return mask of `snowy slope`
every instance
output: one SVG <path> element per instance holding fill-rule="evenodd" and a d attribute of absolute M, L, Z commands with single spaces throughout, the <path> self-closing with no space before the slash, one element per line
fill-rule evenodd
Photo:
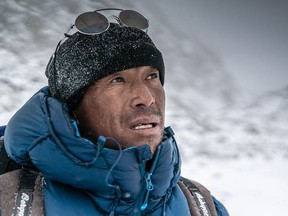
<path fill-rule="evenodd" d="M 263 96 L 254 102 L 248 105 L 229 107 L 207 112 L 203 112 L 197 115 L 197 121 L 193 121 L 193 116 L 185 120 L 185 124 L 178 126 L 182 134 L 179 135 L 185 144 L 192 136 L 193 142 L 193 147 L 190 152 L 184 151 L 188 158 L 191 153 L 198 154 L 207 155 L 211 157 L 232 158 L 261 156 L 267 158 L 281 157 L 288 158 L 288 97 L 288 88 L 276 92 L 272 92 Z M 183 114 L 182 116 L 178 116 L 179 120 L 184 118 Z"/>
<path fill-rule="evenodd" d="M 187 39 L 177 31 L 177 27 L 171 25 L 163 14 L 163 9 L 148 4 L 144 1 L 90 1 L 62 0 L 41 1 L 35 0 L 24 1 L 6 0 L 1 0 L 0 5 L 0 101 L 0 124 L 6 124 L 15 111 L 40 88 L 48 83 L 44 75 L 45 68 L 49 58 L 52 54 L 58 41 L 62 38 L 63 34 L 79 13 L 97 8 L 110 7 L 133 8 L 139 11 L 149 18 L 151 26 L 148 32 L 163 53 L 166 65 L 166 81 L 165 86 L 167 97 L 166 123 L 174 128 L 183 159 L 183 174 L 204 183 L 217 197 L 224 202 L 232 215 L 278 215 L 271 213 L 288 211 L 288 201 L 286 197 L 288 176 L 287 170 L 288 144 L 288 88 L 274 92 L 257 99 L 251 103 L 238 103 L 242 101 L 241 90 L 225 68 L 216 52 L 211 50 L 202 43 L 200 39 L 193 37 Z M 264 191 L 273 199 L 265 199 Z M 273 190 L 266 185 L 277 185 Z M 244 203 L 248 208 L 243 208 Z"/>

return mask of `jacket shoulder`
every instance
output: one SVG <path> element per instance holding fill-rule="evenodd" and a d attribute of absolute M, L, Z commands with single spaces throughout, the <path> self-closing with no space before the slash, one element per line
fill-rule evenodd
<path fill-rule="evenodd" d="M 213 201 L 215 205 L 218 215 L 219 216 L 229 216 L 229 214 L 227 210 L 223 204 L 213 196 L 212 197 Z"/>

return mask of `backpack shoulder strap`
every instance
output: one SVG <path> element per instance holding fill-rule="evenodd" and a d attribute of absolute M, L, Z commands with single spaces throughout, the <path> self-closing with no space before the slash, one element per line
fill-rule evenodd
<path fill-rule="evenodd" d="M 199 183 L 195 181 L 187 179 L 183 177 L 180 177 L 180 179 L 178 182 L 178 184 L 185 196 L 186 197 L 191 215 L 196 216 L 217 216 L 217 212 L 211 195 L 209 190 Z"/>
<path fill-rule="evenodd" d="M 20 169 L 19 169 L 11 172 L 10 172 L 0 175 L 0 215 L 12 215 L 12 209 L 14 208 L 15 204 L 15 195 L 17 192 L 17 188 L 19 183 Z"/>
<path fill-rule="evenodd" d="M 6 166 L 7 168 L 9 162 L 9 158 L 5 150 L 4 145 L 4 138 L 2 135 L 0 138 L 0 174 L 1 174 L 5 173 L 6 169 Z"/>
<path fill-rule="evenodd" d="M 12 215 L 17 216 L 21 215 L 25 216 L 32 215 L 44 215 L 43 201 L 42 186 L 42 178 L 38 171 L 33 170 L 28 168 L 24 168 L 16 170 L 0 175 L 0 215 Z"/>
<path fill-rule="evenodd" d="M 6 151 L 4 147 L 4 136 L 1 136 L 0 139 L 0 175 L 5 173 L 8 172 L 21 168 L 21 166 L 9 158 Z"/>

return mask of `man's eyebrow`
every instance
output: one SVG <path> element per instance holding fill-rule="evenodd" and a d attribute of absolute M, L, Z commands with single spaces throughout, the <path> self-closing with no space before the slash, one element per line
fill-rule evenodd
<path fill-rule="evenodd" d="M 119 72 L 115 72 L 111 74 L 108 76 L 102 78 L 96 81 L 90 86 L 91 88 L 96 87 L 97 87 L 100 85 L 98 84 L 102 82 L 100 81 L 104 81 L 104 82 L 114 78 L 121 75 L 121 72 L 117 71 Z"/>
<path fill-rule="evenodd" d="M 115 72 L 110 75 L 108 76 L 110 77 L 105 77 L 109 79 L 114 77 L 122 75 L 121 71 L 116 71 L 118 72 Z"/>
<path fill-rule="evenodd" d="M 118 76 L 122 74 L 121 71 L 117 71 L 119 72 L 116 72 L 112 74 L 111 73 L 111 77 L 116 76 Z"/>

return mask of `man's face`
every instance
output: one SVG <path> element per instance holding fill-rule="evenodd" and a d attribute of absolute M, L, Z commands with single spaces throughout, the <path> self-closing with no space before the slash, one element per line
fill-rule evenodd
<path fill-rule="evenodd" d="M 155 69 L 149 66 L 134 68 L 118 72 L 99 80 L 87 90 L 81 103 L 75 112 L 80 130 L 83 136 L 95 141 L 97 137 L 101 135 L 114 138 L 125 148 L 132 146 L 139 146 L 145 144 L 149 144 L 153 153 L 161 141 L 164 127 L 165 95 L 164 90 L 159 78 L 159 72 Z"/>

